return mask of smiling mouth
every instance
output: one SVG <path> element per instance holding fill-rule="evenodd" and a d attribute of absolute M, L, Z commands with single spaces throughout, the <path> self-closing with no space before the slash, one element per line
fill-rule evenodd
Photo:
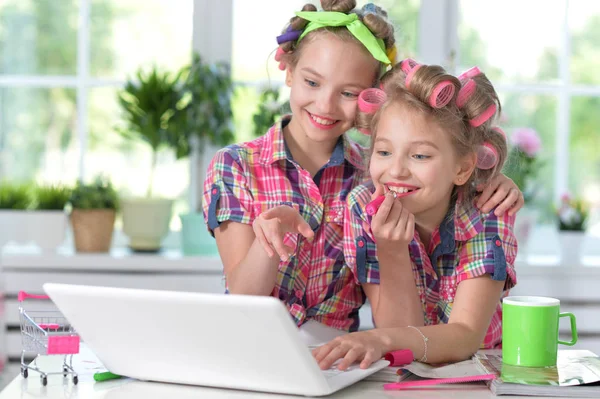
<path fill-rule="evenodd" d="M 414 193 L 420 189 L 416 187 L 414 187 L 408 188 L 410 187 L 391 186 L 385 185 L 385 188 L 389 191 L 393 192 L 396 198 L 398 198 L 406 196 L 411 194 Z"/>
<path fill-rule="evenodd" d="M 308 111 L 306 111 L 310 120 L 314 126 L 315 126 L 321 129 L 327 130 L 332 128 L 338 124 L 339 120 L 335 120 L 333 119 L 320 117 L 313 114 Z"/>

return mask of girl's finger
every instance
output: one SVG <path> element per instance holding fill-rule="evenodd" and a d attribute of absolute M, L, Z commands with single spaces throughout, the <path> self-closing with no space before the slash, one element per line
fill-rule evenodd
<path fill-rule="evenodd" d="M 517 201 L 509 211 L 509 215 L 512 216 L 514 216 L 518 210 L 519 210 L 523 207 L 525 202 L 524 197 L 522 193 L 519 193 L 519 197 Z"/>
<path fill-rule="evenodd" d="M 256 224 L 253 224 L 253 230 L 254 228 L 255 235 L 261 245 L 264 249 L 267 254 L 270 258 L 274 256 L 274 252 L 271 246 L 268 242 L 265 235 L 263 229 Z"/>
<path fill-rule="evenodd" d="M 341 370 L 345 370 L 349 367 L 361 357 L 363 353 L 364 352 L 356 348 L 351 348 L 346 354 L 342 360 L 338 365 L 338 369 Z"/>
<path fill-rule="evenodd" d="M 319 362 L 323 359 L 330 353 L 333 348 L 337 346 L 338 345 L 334 342 L 330 342 L 317 348 L 313 350 L 313 355 L 314 355 L 317 362 Z"/>
<path fill-rule="evenodd" d="M 403 236 L 404 236 L 408 223 L 408 217 L 410 213 L 405 209 L 402 209 L 395 226 L 396 231 L 400 232 L 402 237 Z"/>
<path fill-rule="evenodd" d="M 385 223 L 391 210 L 393 203 L 395 199 L 391 193 L 387 193 L 385 199 L 379 208 L 377 212 L 373 217 L 372 221 L 372 225 L 381 226 Z"/>
<path fill-rule="evenodd" d="M 498 187 L 499 186 L 499 182 L 495 179 L 493 179 L 484 189 L 482 193 L 479 196 L 476 206 L 484 212 L 487 212 L 483 210 L 483 206 L 492 196 Z"/>
<path fill-rule="evenodd" d="M 483 207 L 481 207 L 481 211 L 485 213 L 490 211 L 503 202 L 509 193 L 509 189 L 503 186 L 499 186 L 493 196 L 485 203 Z"/>
<path fill-rule="evenodd" d="M 344 357 L 347 351 L 344 347 L 338 345 L 329 352 L 319 363 L 320 368 L 323 370 L 329 369 L 337 360 Z"/>
<path fill-rule="evenodd" d="M 289 257 L 289 252 L 284 244 L 283 239 L 283 235 L 279 228 L 273 230 L 267 235 L 267 239 L 273 247 L 279 256 L 282 261 L 287 261 Z"/>
<path fill-rule="evenodd" d="M 373 350 L 368 350 L 365 354 L 364 358 L 363 359 L 360 364 L 360 369 L 364 369 L 368 368 L 371 364 L 377 360 L 375 357 L 375 351 Z"/>
<path fill-rule="evenodd" d="M 511 189 L 508 194 L 499 206 L 495 209 L 494 214 L 497 216 L 501 216 L 516 203 L 519 198 L 519 191 L 516 189 Z"/>
<path fill-rule="evenodd" d="M 314 233 L 312 229 L 308 223 L 304 220 L 300 214 L 298 214 L 297 217 L 298 218 L 297 229 L 298 233 L 308 239 L 312 238 L 314 235 Z"/>
<path fill-rule="evenodd" d="M 398 222 L 400 218 L 403 211 L 403 206 L 399 199 L 394 198 L 393 202 L 392 203 L 390 212 L 386 220 L 386 223 L 390 223 L 394 227 Z"/>

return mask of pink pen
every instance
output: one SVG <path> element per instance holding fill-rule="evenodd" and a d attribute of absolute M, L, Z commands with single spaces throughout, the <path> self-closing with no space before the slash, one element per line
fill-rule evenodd
<path fill-rule="evenodd" d="M 372 216 L 376 214 L 379 208 L 385 199 L 385 195 L 383 195 L 371 201 L 366 207 L 366 211 L 369 216 Z"/>

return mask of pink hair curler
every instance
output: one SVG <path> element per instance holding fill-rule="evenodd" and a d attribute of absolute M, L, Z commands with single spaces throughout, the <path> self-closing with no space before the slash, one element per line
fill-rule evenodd
<path fill-rule="evenodd" d="M 487 142 L 477 148 L 477 163 L 476 165 L 478 169 L 487 170 L 493 168 L 497 164 L 498 160 L 498 154 L 496 149 L 489 143 Z"/>
<path fill-rule="evenodd" d="M 287 53 L 280 47 L 279 46 L 274 57 L 274 58 L 278 63 L 279 61 L 279 69 L 283 71 L 286 67 L 286 63 L 283 61 L 282 60 L 282 56 Z"/>
<path fill-rule="evenodd" d="M 418 63 L 414 60 L 410 58 L 407 58 L 400 63 L 400 67 L 405 74 L 408 74 L 412 69 L 418 65 Z"/>
<path fill-rule="evenodd" d="M 416 72 L 420 69 L 422 65 L 418 64 L 408 72 L 408 73 L 405 80 L 405 84 L 407 89 L 410 87 L 410 83 L 412 80 Z"/>
<path fill-rule="evenodd" d="M 507 138 L 506 133 L 499 127 L 497 126 L 491 129 L 491 130 L 503 136 L 503 137 L 506 141 Z"/>
<path fill-rule="evenodd" d="M 449 81 L 443 81 L 436 85 L 429 99 L 429 105 L 434 108 L 441 108 L 447 105 L 451 101 L 454 96 L 455 90 L 455 86 Z"/>
<path fill-rule="evenodd" d="M 276 52 L 274 57 L 276 61 L 281 61 L 281 58 L 284 53 L 285 55 L 285 51 L 280 47 L 279 46 Z"/>
<path fill-rule="evenodd" d="M 358 99 L 358 107 L 360 111 L 368 114 L 372 114 L 376 112 L 387 99 L 387 95 L 383 90 L 375 88 L 369 88 L 360 92 Z"/>
<path fill-rule="evenodd" d="M 469 124 L 473 127 L 478 127 L 480 126 L 491 118 L 495 113 L 497 109 L 497 107 L 495 103 L 493 103 L 484 111 L 481 114 L 474 118 L 469 121 Z"/>
<path fill-rule="evenodd" d="M 461 108 L 465 105 L 467 101 L 475 91 L 476 87 L 476 83 L 473 79 L 469 79 L 460 89 L 457 97 L 456 104 L 459 108 Z"/>
<path fill-rule="evenodd" d="M 458 76 L 458 79 L 462 81 L 464 79 L 472 78 L 480 74 L 482 74 L 481 73 L 480 69 L 476 66 L 474 66 L 461 74 L 461 75 Z"/>

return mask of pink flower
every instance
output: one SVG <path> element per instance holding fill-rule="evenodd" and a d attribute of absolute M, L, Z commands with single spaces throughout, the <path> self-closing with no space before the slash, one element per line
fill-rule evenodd
<path fill-rule="evenodd" d="M 563 193 L 561 197 L 561 201 L 564 203 L 569 203 L 571 200 L 571 196 L 567 193 Z"/>
<path fill-rule="evenodd" d="M 511 136 L 511 140 L 512 144 L 518 148 L 530 157 L 535 157 L 541 149 L 541 140 L 539 136 L 535 130 L 530 128 L 516 128 Z"/>

